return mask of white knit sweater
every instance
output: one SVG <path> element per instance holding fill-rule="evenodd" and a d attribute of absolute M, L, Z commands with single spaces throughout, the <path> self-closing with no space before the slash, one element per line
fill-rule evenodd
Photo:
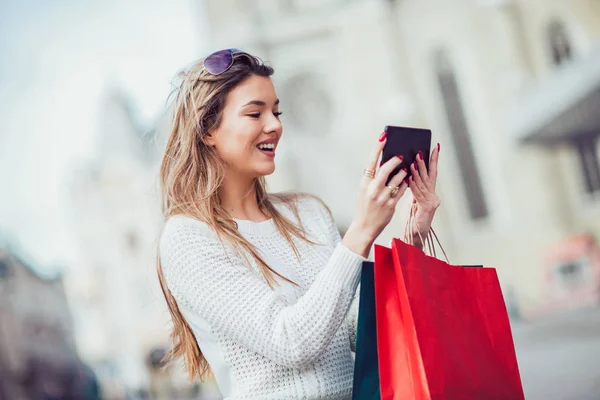
<path fill-rule="evenodd" d="M 208 225 L 186 216 L 176 216 L 168 219 L 160 241 L 160 256 L 166 281 L 184 316 L 195 334 L 200 348 L 210 364 L 221 392 L 226 399 L 351 399 L 353 375 L 353 352 L 356 338 L 357 299 L 355 295 L 360 278 L 361 263 L 366 259 L 344 247 L 331 216 L 318 200 L 308 197 L 299 201 L 300 219 L 310 239 L 325 245 L 317 246 L 293 238 L 301 256 L 298 262 L 290 246 L 271 220 L 256 223 L 237 219 L 239 232 L 256 247 L 269 266 L 299 285 L 298 287 L 278 279 L 279 285 L 271 289 L 257 269 L 257 264 L 252 260 L 250 269 L 241 256 L 220 242 Z M 277 205 L 278 210 L 291 220 L 297 221 L 286 205 Z"/>

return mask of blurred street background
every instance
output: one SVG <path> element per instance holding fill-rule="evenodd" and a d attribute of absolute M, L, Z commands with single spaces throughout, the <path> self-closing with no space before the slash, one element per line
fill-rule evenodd
<path fill-rule="evenodd" d="M 240 48 L 259 56 L 275 67 L 274 80 L 281 102 L 284 136 L 276 158 L 277 170 L 268 180 L 272 192 L 293 189 L 318 194 L 331 208 L 342 233 L 349 226 L 354 208 L 354 196 L 370 149 L 386 124 L 429 128 L 441 146 L 439 188 L 442 205 L 434 225 L 452 263 L 496 266 L 512 321 L 526 398 L 537 400 L 600 400 L 600 142 L 600 0 L 168 0 L 0 0 L 0 399 L 220 399 L 214 381 L 188 383 L 180 364 L 163 369 L 159 362 L 169 347 L 169 319 L 155 274 L 156 243 L 163 222 L 158 197 L 157 174 L 168 125 L 167 101 L 175 74 L 194 61 L 220 48 Z M 378 242 L 382 245 L 403 234 L 407 200 Z"/>

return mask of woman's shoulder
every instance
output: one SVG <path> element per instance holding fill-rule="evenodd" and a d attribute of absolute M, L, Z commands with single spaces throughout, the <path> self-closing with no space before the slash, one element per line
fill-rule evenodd
<path fill-rule="evenodd" d="M 216 237 L 216 235 L 207 223 L 187 215 L 180 214 L 170 216 L 166 219 L 163 230 L 163 234 L 168 233 L 172 234 L 173 233 L 184 230 L 191 230 L 208 237 Z"/>
<path fill-rule="evenodd" d="M 168 217 L 165 222 L 159 238 L 159 244 L 161 251 L 167 251 L 171 248 L 179 246 L 183 243 L 194 242 L 199 238 L 211 241 L 218 239 L 216 234 L 208 224 L 190 216 L 184 215 L 174 215 Z"/>

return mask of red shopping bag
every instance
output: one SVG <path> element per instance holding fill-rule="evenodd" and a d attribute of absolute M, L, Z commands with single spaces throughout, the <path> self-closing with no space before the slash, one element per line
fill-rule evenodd
<path fill-rule="evenodd" d="M 423 400 L 446 399 L 524 399 L 508 315 L 495 269 L 491 268 L 469 268 L 450 265 L 427 255 L 423 251 L 394 239 L 391 250 L 380 246 L 375 247 L 376 313 L 381 399 L 410 399 Z"/>
<path fill-rule="evenodd" d="M 425 399 L 422 394 L 415 391 L 412 372 L 408 365 L 408 347 L 405 340 L 401 307 L 395 276 L 393 261 L 392 250 L 388 248 L 376 245 L 374 269 L 376 319 L 380 394 L 382 399 L 413 399 L 418 400 Z M 380 323 L 376 318 L 384 318 Z"/>

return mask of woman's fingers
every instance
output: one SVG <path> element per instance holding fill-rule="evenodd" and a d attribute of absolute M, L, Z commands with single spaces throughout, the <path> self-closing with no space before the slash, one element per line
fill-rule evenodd
<path fill-rule="evenodd" d="M 379 159 L 385 145 L 386 141 L 386 136 L 385 131 L 379 138 L 377 144 L 373 147 L 369 161 L 369 164 L 367 165 L 367 169 L 374 170 L 376 170 Z"/>
<path fill-rule="evenodd" d="M 392 187 L 398 187 L 402 184 L 406 177 L 408 173 L 407 169 L 403 168 L 402 170 L 391 179 L 387 186 Z"/>
<path fill-rule="evenodd" d="M 412 177 L 414 184 L 416 185 L 420 192 L 425 193 L 430 190 L 429 189 L 424 181 L 429 178 L 426 178 L 428 177 L 422 178 L 420 167 L 419 169 L 415 168 L 414 163 L 411 169 L 411 170 L 413 172 Z"/>
<path fill-rule="evenodd" d="M 398 189 L 397 193 L 392 197 L 391 195 L 389 201 L 391 206 L 395 206 L 405 193 L 409 185 L 407 180 L 403 180 L 399 187 L 398 185 Z"/>
<path fill-rule="evenodd" d="M 421 176 L 420 175 L 420 171 L 417 165 L 417 160 L 410 166 L 411 174 L 409 181 L 409 185 L 416 201 L 423 197 L 424 193 Z"/>
<path fill-rule="evenodd" d="M 391 179 L 386 188 L 384 195 L 388 197 L 393 200 L 392 203 L 396 204 L 400 197 L 401 198 L 408 187 L 408 183 L 405 179 L 408 173 L 407 169 L 403 169 Z M 397 187 L 398 189 L 397 193 L 392 197 L 390 188 L 395 188 Z"/>
<path fill-rule="evenodd" d="M 427 167 L 423 158 L 423 155 L 421 151 L 419 151 L 414 164 L 420 175 L 423 179 L 427 178 L 429 174 L 428 175 Z"/>
<path fill-rule="evenodd" d="M 375 185 L 380 188 L 383 188 L 389 176 L 393 171 L 402 161 L 402 156 L 396 156 L 398 157 L 393 157 L 380 167 L 378 171 L 374 180 Z"/>
<path fill-rule="evenodd" d="M 391 220 L 393 216 L 395 209 L 389 202 L 393 192 L 397 197 L 399 190 L 393 190 L 386 188 L 385 183 L 394 169 L 400 165 L 401 159 L 397 157 L 392 158 L 378 168 L 378 163 L 386 141 L 386 136 L 382 133 L 377 144 L 372 150 L 369 161 L 366 165 L 367 173 L 363 178 L 357 201 L 357 205 L 356 214 L 352 221 L 351 226 L 360 230 L 363 239 L 374 241 Z M 403 171 L 398 179 L 402 180 L 407 171 Z M 407 187 L 402 187 L 400 191 L 404 192 Z M 373 171 L 375 176 L 371 177 L 366 175 L 373 175 Z"/>
<path fill-rule="evenodd" d="M 385 131 L 379 138 L 378 142 L 373 148 L 370 155 L 369 160 L 367 164 L 365 169 L 373 172 L 374 175 L 377 170 L 377 165 L 379 161 L 380 156 L 383 150 L 386 140 Z M 369 177 L 365 173 L 363 177 L 363 183 L 367 183 L 373 179 Z"/>
<path fill-rule="evenodd" d="M 414 199 L 417 203 L 418 202 L 424 199 L 424 193 L 418 185 L 416 184 L 415 175 L 414 175 L 409 178 L 409 186 L 413 194 Z"/>
<path fill-rule="evenodd" d="M 440 145 L 439 142 L 432 152 L 430 159 L 429 172 L 429 176 L 433 186 L 434 191 L 435 190 L 437 179 L 438 168 L 438 164 L 440 149 Z"/>

